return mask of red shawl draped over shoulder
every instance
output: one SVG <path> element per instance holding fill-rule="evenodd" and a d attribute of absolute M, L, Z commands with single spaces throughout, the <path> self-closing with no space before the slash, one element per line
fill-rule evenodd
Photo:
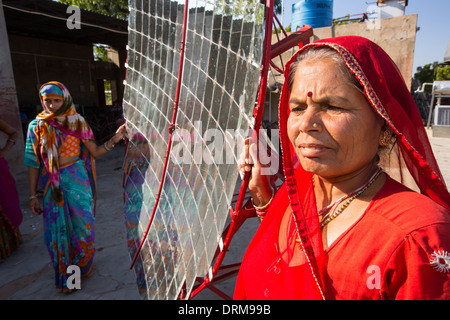
<path fill-rule="evenodd" d="M 285 177 L 285 182 L 275 195 L 266 217 L 262 222 L 244 257 L 235 290 L 235 299 L 325 299 L 323 274 L 326 262 L 321 239 L 321 233 L 312 182 L 312 174 L 302 169 L 298 162 L 287 134 L 287 120 L 289 116 L 289 94 L 288 81 L 284 81 L 279 108 L 280 137 L 283 154 L 283 166 Z M 375 110 L 394 130 L 398 142 L 389 158 L 389 162 L 380 163 L 384 171 L 401 183 L 425 195 L 448 210 L 450 206 L 450 197 L 433 153 L 417 107 L 396 65 L 386 53 L 376 44 L 364 38 L 355 36 L 347 36 L 316 41 L 300 49 L 286 65 L 284 77 L 288 79 L 291 67 L 298 54 L 309 47 L 325 46 L 337 50 L 348 68 L 356 77 L 364 88 L 365 96 Z M 290 215 L 291 219 L 282 218 Z"/>

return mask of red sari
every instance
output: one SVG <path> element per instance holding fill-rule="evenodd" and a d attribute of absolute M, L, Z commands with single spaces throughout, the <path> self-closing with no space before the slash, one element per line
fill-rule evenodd
<path fill-rule="evenodd" d="M 297 161 L 287 134 L 288 105 L 289 95 L 288 80 L 283 86 L 279 110 L 280 134 L 285 182 L 276 195 L 270 206 L 267 214 L 245 254 L 238 277 L 234 299 L 427 299 L 450 298 L 450 197 L 435 159 L 417 108 L 395 64 L 379 46 L 362 37 L 349 36 L 317 41 L 302 48 L 324 46 L 332 48 L 340 54 L 349 70 L 354 74 L 364 88 L 366 98 L 377 113 L 392 127 L 397 138 L 397 142 L 387 163 L 383 158 L 380 165 L 395 181 L 389 178 L 371 202 L 363 216 L 324 252 L 311 174 L 305 171 Z M 285 80 L 289 74 L 291 66 L 298 53 L 285 66 Z M 420 194 L 410 190 L 403 185 L 416 189 Z"/>

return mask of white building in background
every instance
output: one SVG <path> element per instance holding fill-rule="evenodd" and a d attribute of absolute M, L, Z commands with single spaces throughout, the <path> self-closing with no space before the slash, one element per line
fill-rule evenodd
<path fill-rule="evenodd" d="M 444 63 L 450 64 L 450 41 L 449 39 L 448 44 L 446 50 L 444 54 Z"/>
<path fill-rule="evenodd" d="M 405 15 L 405 9 L 408 4 L 408 0 L 377 0 L 376 5 L 372 5 L 368 7 L 367 12 L 369 13 L 371 20 L 375 20 L 382 19 L 397 17 Z"/>

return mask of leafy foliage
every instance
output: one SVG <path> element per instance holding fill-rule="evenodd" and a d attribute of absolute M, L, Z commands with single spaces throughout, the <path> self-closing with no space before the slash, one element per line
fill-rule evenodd
<path fill-rule="evenodd" d="M 422 83 L 429 82 L 433 82 L 434 80 L 441 81 L 446 80 L 450 80 L 450 65 L 439 64 L 439 63 L 435 61 L 422 67 L 417 67 L 417 71 L 414 75 L 414 78 L 418 80 Z"/>
<path fill-rule="evenodd" d="M 436 75 L 436 79 L 437 81 L 441 81 L 450 80 L 450 65 L 445 65 L 447 66 L 438 67 Z"/>
<path fill-rule="evenodd" d="M 421 66 L 417 68 L 417 72 L 414 74 L 414 78 L 420 81 L 421 84 L 426 83 L 426 82 L 431 83 L 434 81 L 435 77 L 436 70 L 438 66 L 438 62 L 434 62 L 432 63 L 424 65 L 426 66 Z"/>
<path fill-rule="evenodd" d="M 95 44 L 93 48 L 94 52 L 94 57 L 96 61 L 108 61 L 108 59 L 107 46 L 99 44 Z"/>
<path fill-rule="evenodd" d="M 75 5 L 82 9 L 102 14 L 124 20 L 128 19 L 127 18 L 129 13 L 128 8 L 128 0 L 110 0 L 106 1 L 102 0 L 58 0 L 58 2 L 70 5 Z"/>

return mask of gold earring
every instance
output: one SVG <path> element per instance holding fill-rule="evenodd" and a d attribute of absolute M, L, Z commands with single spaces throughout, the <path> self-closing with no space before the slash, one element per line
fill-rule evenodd
<path fill-rule="evenodd" d="M 389 145 L 390 143 L 393 131 L 391 127 L 387 126 L 385 130 L 383 132 L 380 138 L 379 143 L 380 146 L 385 147 Z"/>

